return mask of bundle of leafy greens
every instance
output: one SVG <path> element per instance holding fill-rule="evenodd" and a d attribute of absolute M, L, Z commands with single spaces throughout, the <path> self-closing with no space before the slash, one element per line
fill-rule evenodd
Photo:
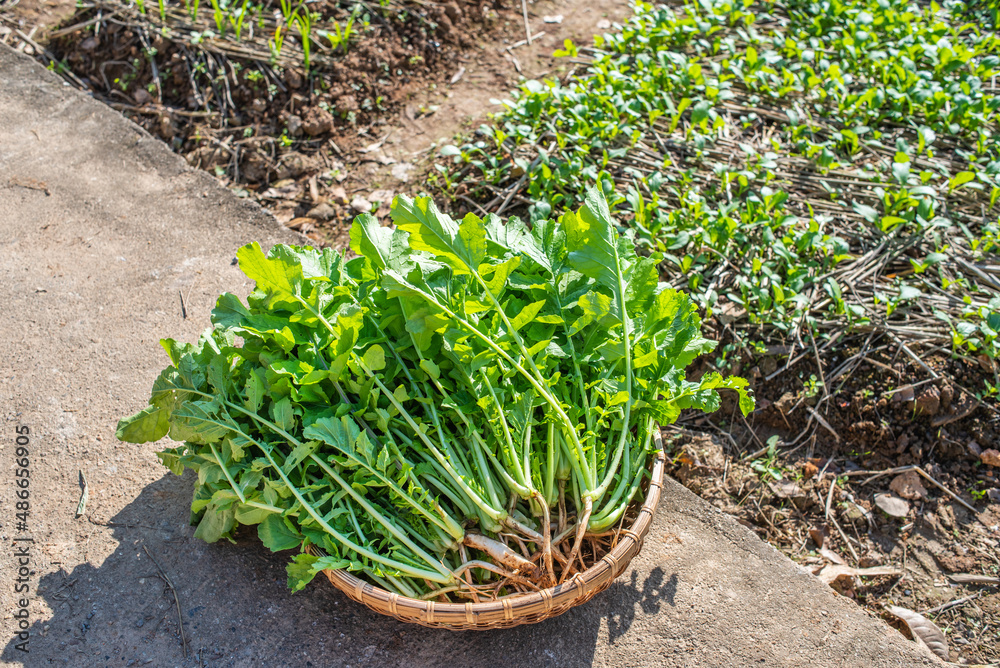
<path fill-rule="evenodd" d="M 686 378 L 684 368 L 715 345 L 700 335 L 700 318 L 686 295 L 658 284 L 657 257 L 638 257 L 630 238 L 618 234 L 602 192 L 594 188 L 580 211 L 527 227 L 517 220 L 467 215 L 460 223 L 439 212 L 429 199 L 396 198 L 391 213 L 396 229 L 383 228 L 369 214 L 356 218 L 351 231 L 352 260 L 333 250 L 277 245 L 266 256 L 255 242 L 238 250 L 239 267 L 257 283 L 245 306 L 237 296 L 223 293 L 211 315 L 214 326 L 195 345 L 163 340 L 172 364 L 155 380 L 149 407 L 119 424 L 118 438 L 137 444 L 167 437 L 184 444 L 158 453 L 163 463 L 179 475 L 186 467 L 198 472 L 190 515 L 198 537 L 210 542 L 231 536 L 239 525 L 256 525 L 259 537 L 271 550 L 299 549 L 289 569 L 289 585 L 297 591 L 323 569 L 347 569 L 390 591 L 416 598 L 475 600 L 551 586 L 585 567 L 579 546 L 586 535 L 614 533 L 648 473 L 656 424 L 673 422 L 683 408 L 717 409 L 719 387 L 736 390 L 744 414 L 754 406 L 742 379 L 709 374 L 694 382 Z"/>

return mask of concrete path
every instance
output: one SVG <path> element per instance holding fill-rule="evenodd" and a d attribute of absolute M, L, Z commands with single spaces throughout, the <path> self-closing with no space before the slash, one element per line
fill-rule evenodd
<path fill-rule="evenodd" d="M 318 580 L 300 594 L 289 594 L 284 583 L 285 555 L 268 553 L 253 536 L 211 546 L 194 539 L 187 523 L 191 483 L 162 469 L 153 454 L 157 447 L 122 444 L 114 439 L 116 420 L 144 406 L 154 376 L 167 363 L 158 338 L 193 339 L 206 325 L 215 296 L 224 289 L 244 294 L 251 288 L 231 262 L 237 247 L 253 239 L 266 245 L 297 240 L 254 205 L 245 204 L 110 109 L 69 88 L 31 60 L 0 47 L 0 426 L 0 531 L 7 546 L 30 546 L 29 595 L 14 594 L 18 566 L 11 547 L 0 555 L 0 595 L 3 665 L 136 666 L 623 666 L 910 666 L 934 664 L 929 654 L 801 570 L 746 529 L 670 480 L 644 550 L 630 571 L 597 599 L 556 619 L 515 630 L 457 634 L 405 625 L 367 611 Z M 14 495 L 15 441 L 17 427 L 29 428 L 30 512 L 25 527 L 18 527 Z M 16 613 L 22 596 L 27 596 L 30 655 L 18 650 Z M 159 566 L 175 585 L 189 648 L 186 660 L 178 637 L 176 603 L 157 574 Z M 85 515 L 75 518 L 82 470 L 90 485 Z"/>

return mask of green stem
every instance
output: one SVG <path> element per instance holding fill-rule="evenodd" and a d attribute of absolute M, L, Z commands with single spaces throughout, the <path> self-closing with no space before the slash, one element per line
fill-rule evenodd
<path fill-rule="evenodd" d="M 335 530 L 315 512 L 305 499 L 292 484 L 283 471 L 274 461 L 268 449 L 260 443 L 234 426 L 217 421 L 203 420 L 215 424 L 219 424 L 239 434 L 262 450 L 269 461 L 284 482 L 307 511 L 325 530 L 346 546 L 371 559 L 404 570 L 399 562 L 389 560 L 355 544 Z M 291 444 L 296 446 L 301 445 L 300 441 L 273 423 L 261 417 L 257 414 L 227 400 L 223 399 L 225 405 L 241 412 L 271 429 L 285 438 Z M 426 574 L 416 576 L 448 584 L 452 581 L 450 575 L 445 579 L 438 579 L 443 576 L 430 577 Z M 313 454 L 309 456 L 327 472 L 336 475 L 329 467 Z M 195 393 L 208 397 L 213 395 L 194 390 Z"/>
<path fill-rule="evenodd" d="M 555 412 L 564 429 L 570 437 L 577 455 L 575 459 L 577 465 L 584 474 L 586 480 L 596 482 L 588 463 L 588 458 L 580 442 L 574 426 L 559 403 L 537 379 L 513 359 L 510 355 L 474 326 L 466 320 L 441 303 L 431 295 L 405 281 L 403 284 L 440 309 L 456 322 L 460 324 L 471 332 L 504 359 L 527 380 L 550 406 Z"/>
<path fill-rule="evenodd" d="M 432 443 L 394 396 L 360 358 L 355 355 L 355 360 L 364 371 L 371 377 L 418 437 L 427 447 L 460 489 L 479 507 L 496 522 L 501 522 L 503 513 L 492 507 L 462 479 L 447 460 Z"/>
<path fill-rule="evenodd" d="M 545 494 L 547 505 L 552 506 L 557 501 L 555 485 L 555 476 L 557 464 L 557 454 L 555 440 L 555 423 L 549 422 L 547 426 L 547 468 L 545 476 Z"/>
<path fill-rule="evenodd" d="M 313 519 L 331 536 L 347 548 L 371 560 L 385 565 L 418 578 L 423 578 L 444 584 L 451 584 L 455 578 L 450 574 L 446 577 L 434 571 L 426 571 L 382 556 L 354 543 L 327 523 L 309 503 L 287 477 L 279 465 L 275 462 L 270 453 L 270 449 L 255 439 L 235 428 L 229 427 L 234 431 L 238 433 L 255 445 L 262 451 L 270 464 L 296 499 Z"/>
<path fill-rule="evenodd" d="M 455 539 L 460 541 L 464 535 L 462 527 L 435 502 L 435 512 L 430 511 L 392 480 L 384 475 L 376 468 L 371 466 L 361 458 L 350 452 L 337 448 L 341 454 L 376 477 L 379 481 L 405 501 L 411 507 L 431 522 L 445 531 Z M 414 482 L 420 490 L 429 495 L 419 483 Z"/>
<path fill-rule="evenodd" d="M 633 399 L 632 387 L 633 383 L 633 376 L 630 339 L 631 330 L 624 300 L 625 287 L 624 282 L 620 279 L 616 296 L 623 328 L 624 357 L 622 361 L 626 374 L 626 391 L 628 395 L 625 406 L 620 439 L 614 455 L 613 463 L 608 467 L 606 476 L 600 485 L 587 494 L 590 498 L 599 501 L 606 492 L 616 473 L 626 446 L 626 441 L 631 427 L 630 422 Z M 616 268 L 616 274 L 620 277 L 621 272 L 620 260 L 616 252 L 615 256 Z"/>
<path fill-rule="evenodd" d="M 241 502 L 245 504 L 246 502 L 245 496 L 236 483 L 228 469 L 223 463 L 221 458 L 215 448 L 213 444 L 209 444 L 212 454 L 222 469 L 228 481 Z"/>
<path fill-rule="evenodd" d="M 504 407 L 499 400 L 487 374 L 484 369 L 480 369 L 481 375 L 493 401 L 497 408 L 500 425 L 511 455 L 507 460 L 507 467 L 518 476 L 518 481 L 521 486 L 530 488 L 530 479 L 526 482 L 523 472 L 517 464 L 517 451 L 505 415 Z"/>
<path fill-rule="evenodd" d="M 422 559 L 430 566 L 446 576 L 450 574 L 439 562 L 426 552 L 401 531 L 387 518 L 381 513 L 330 467 L 317 456 L 309 455 L 327 475 L 334 480 L 373 518 L 386 528 L 389 533 L 405 545 Z"/>

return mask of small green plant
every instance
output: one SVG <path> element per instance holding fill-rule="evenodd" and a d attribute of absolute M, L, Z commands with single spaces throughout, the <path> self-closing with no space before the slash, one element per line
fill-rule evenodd
<path fill-rule="evenodd" d="M 273 37 L 268 42 L 272 64 L 277 62 L 281 52 L 284 40 L 284 36 L 282 30 L 282 26 L 278 25 L 275 30 Z"/>
<path fill-rule="evenodd" d="M 248 14 L 248 0 L 243 0 L 242 4 L 238 12 L 230 13 L 228 19 L 230 24 L 234 31 L 237 40 L 240 40 L 245 19 Z"/>
<path fill-rule="evenodd" d="M 52 60 L 48 63 L 47 68 L 48 70 L 59 74 L 63 74 L 72 71 L 64 58 L 62 61 L 58 61 Z"/>
<path fill-rule="evenodd" d="M 779 438 L 777 435 L 770 437 L 767 441 L 767 449 L 763 458 L 754 459 L 750 465 L 751 469 L 756 472 L 761 479 L 772 478 L 779 481 L 783 479 L 783 469 L 776 463 Z"/>
<path fill-rule="evenodd" d="M 317 31 L 318 34 L 328 39 L 333 50 L 341 49 L 345 55 L 348 51 L 349 41 L 353 33 L 353 27 L 356 16 L 360 7 L 356 5 L 351 12 L 343 27 L 336 21 L 332 21 L 332 25 L 333 31 Z M 419 58 L 422 62 L 422 57 L 415 56 L 410 59 L 412 64 L 413 58 Z"/>
<path fill-rule="evenodd" d="M 313 18 L 310 12 L 303 5 L 292 15 L 292 21 L 298 30 L 303 51 L 303 64 L 306 75 L 308 75 L 310 70 L 311 33 L 312 33 Z"/>
<path fill-rule="evenodd" d="M 811 374 L 809 378 L 804 381 L 803 394 L 804 398 L 811 398 L 816 396 L 820 391 L 822 387 L 822 384 L 815 374 Z"/>
<path fill-rule="evenodd" d="M 213 10 L 213 18 L 219 35 L 224 37 L 226 29 L 226 12 L 223 7 L 220 0 L 210 0 Z"/>
<path fill-rule="evenodd" d="M 138 8 L 141 14 L 145 15 L 146 13 L 145 0 L 135 0 L 137 8 Z"/>
<path fill-rule="evenodd" d="M 158 6 L 160 19 L 161 23 L 166 23 L 166 13 L 165 0 L 158 0 Z"/>

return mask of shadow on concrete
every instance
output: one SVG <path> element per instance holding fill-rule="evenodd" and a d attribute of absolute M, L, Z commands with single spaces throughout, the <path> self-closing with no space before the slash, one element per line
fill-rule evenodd
<path fill-rule="evenodd" d="M 15 649 L 16 640 L 9 641 L 1 658 L 29 666 L 316 666 L 494 666 L 501 658 L 503 666 L 591 666 L 598 643 L 612 644 L 630 629 L 637 615 L 656 615 L 664 601 L 673 607 L 678 578 L 656 567 L 640 584 L 636 571 L 623 577 L 589 603 L 543 623 L 507 630 L 459 633 L 411 626 L 379 615 L 345 598 L 320 577 L 302 593 L 290 594 L 285 583 L 285 566 L 292 552 L 273 554 L 261 546 L 253 530 L 244 529 L 234 545 L 225 541 L 210 545 L 194 538 L 187 519 L 192 480 L 167 475 L 146 486 L 136 498 L 105 524 L 119 547 L 100 564 L 86 563 L 40 576 L 37 593 L 53 612 L 31 622 L 28 655 Z M 188 651 L 186 661 L 178 629 L 177 603 L 144 548 L 150 552 L 176 589 Z"/>
<path fill-rule="evenodd" d="M 677 574 L 672 575 L 665 583 L 663 568 L 655 567 L 642 584 L 641 590 L 638 585 L 638 574 L 635 570 L 630 573 L 630 581 L 627 585 L 621 580 L 614 582 L 609 589 L 610 596 L 626 601 L 625 605 L 616 606 L 607 612 L 607 620 L 609 640 L 612 644 L 629 630 L 635 619 L 637 605 L 640 612 L 649 615 L 658 613 L 664 599 L 670 606 L 675 607 L 674 597 L 677 587 Z M 627 604 L 630 599 L 631 605 Z"/>

